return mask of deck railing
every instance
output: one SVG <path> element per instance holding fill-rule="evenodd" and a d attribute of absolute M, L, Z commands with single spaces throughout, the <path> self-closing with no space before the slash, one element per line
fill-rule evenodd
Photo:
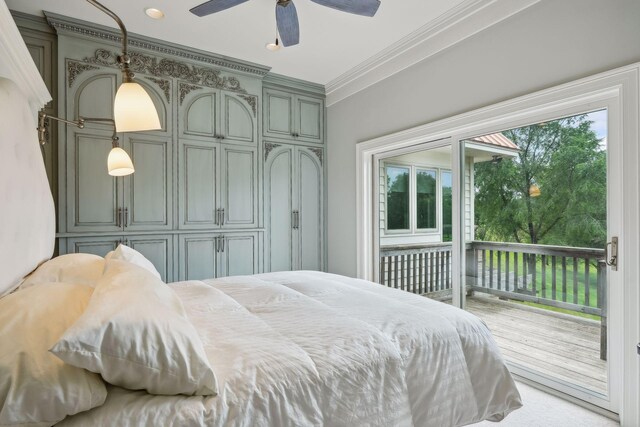
<path fill-rule="evenodd" d="M 451 243 L 436 243 L 411 246 L 388 246 L 380 249 L 380 282 L 387 286 L 418 294 L 429 294 L 434 295 L 450 293 L 452 276 L 451 263 Z"/>
<path fill-rule="evenodd" d="M 606 296 L 606 265 L 604 261 L 604 250 L 600 249 L 475 241 L 468 244 L 466 250 L 466 279 L 467 291 L 487 293 L 505 299 L 530 302 L 542 305 L 575 311 L 600 317 L 601 323 L 601 359 L 606 360 L 607 327 Z M 451 294 L 451 281 L 453 273 L 451 267 L 451 243 L 436 243 L 423 245 L 382 247 L 380 251 L 380 282 L 387 286 L 437 298 Z"/>

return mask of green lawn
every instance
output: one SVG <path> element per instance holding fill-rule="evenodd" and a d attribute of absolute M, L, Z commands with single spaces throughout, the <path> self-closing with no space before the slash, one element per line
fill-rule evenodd
<path fill-rule="evenodd" d="M 562 258 L 557 256 L 555 269 L 556 279 L 555 300 L 585 305 L 585 259 L 578 259 L 576 281 L 577 297 L 574 301 L 574 258 L 566 258 L 566 297 L 563 291 Z M 547 255 L 545 272 L 546 282 L 543 291 L 543 268 L 542 257 L 538 255 L 536 259 L 536 276 L 535 280 L 536 296 L 553 300 L 553 269 L 551 257 Z M 589 307 L 597 307 L 597 268 L 592 260 L 589 266 Z M 598 320 L 600 317 L 570 310 L 529 302 L 521 302 L 522 304 Z M 518 276 L 523 276 L 525 262 L 522 254 L 518 254 Z M 509 273 L 514 274 L 514 254 L 509 252 Z M 494 250 L 493 257 L 493 268 L 496 273 L 498 269 L 498 254 Z M 533 291 L 532 274 L 527 267 L 529 278 L 526 288 Z M 505 252 L 501 256 L 501 270 L 504 275 L 506 271 Z M 486 251 L 486 269 L 489 270 L 489 251 Z M 502 290 L 507 289 L 504 276 L 502 282 Z M 513 290 L 514 282 L 510 281 L 508 290 Z M 497 289 L 497 278 L 494 278 L 493 288 Z M 485 286 L 489 288 L 489 281 L 487 276 Z M 523 288 L 522 281 L 518 287 Z M 478 267 L 480 273 L 481 266 Z"/>

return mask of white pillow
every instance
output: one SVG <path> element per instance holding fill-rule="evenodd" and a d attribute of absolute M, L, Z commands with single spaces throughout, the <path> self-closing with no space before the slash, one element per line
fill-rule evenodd
<path fill-rule="evenodd" d="M 100 376 L 82 369 L 66 364 L 47 351 L 60 337 L 67 328 L 80 317 L 87 305 L 93 289 L 83 285 L 59 283 L 47 283 L 14 292 L 0 299 L 0 426 L 50 426 L 69 416 L 104 404 L 107 393 L 106 388 Z"/>
<path fill-rule="evenodd" d="M 161 278 L 161 276 L 151 261 L 150 261 L 139 252 L 134 249 L 129 247 L 125 245 L 120 244 L 115 250 L 108 253 L 105 257 L 107 261 L 111 259 L 128 261 L 129 262 L 145 269 L 152 273 L 152 274 L 158 278 Z"/>
<path fill-rule="evenodd" d="M 44 263 L 26 277 L 20 286 L 20 289 L 24 289 L 39 283 L 61 282 L 73 284 L 79 284 L 94 287 L 103 274 L 105 261 L 102 257 L 91 254 L 79 253 L 77 254 L 67 254 L 52 259 Z"/>
<path fill-rule="evenodd" d="M 181 302 L 171 288 L 142 268 L 121 260 L 109 259 L 106 264 L 104 275 L 98 284 L 84 314 L 64 334 L 51 350 L 56 355 L 68 364 L 101 374 L 104 380 L 112 384 L 133 390 L 144 389 L 152 394 L 171 395 L 217 395 L 217 380 L 207 359 L 203 345 L 194 327 L 188 319 Z"/>

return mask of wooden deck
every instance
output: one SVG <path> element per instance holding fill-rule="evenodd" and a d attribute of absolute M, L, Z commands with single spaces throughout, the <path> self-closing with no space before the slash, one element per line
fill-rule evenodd
<path fill-rule="evenodd" d="M 567 315 L 561 315 L 508 302 L 477 294 L 467 298 L 467 310 L 484 320 L 489 327 L 506 360 L 525 367 L 534 369 L 542 373 L 606 395 L 606 362 L 600 359 L 600 323 Z"/>

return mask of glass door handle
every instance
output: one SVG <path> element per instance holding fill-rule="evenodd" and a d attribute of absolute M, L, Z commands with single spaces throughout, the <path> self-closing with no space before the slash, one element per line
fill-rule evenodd
<path fill-rule="evenodd" d="M 613 236 L 611 241 L 606 244 L 605 249 L 605 261 L 608 266 L 610 266 L 613 271 L 617 271 L 618 261 L 618 236 Z"/>

